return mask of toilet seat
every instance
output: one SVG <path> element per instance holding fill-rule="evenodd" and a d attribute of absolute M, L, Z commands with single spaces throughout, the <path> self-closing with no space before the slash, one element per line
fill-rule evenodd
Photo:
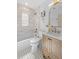
<path fill-rule="evenodd" d="M 40 41 L 40 39 L 38 38 L 33 38 L 29 41 L 32 43 L 36 43 Z"/>

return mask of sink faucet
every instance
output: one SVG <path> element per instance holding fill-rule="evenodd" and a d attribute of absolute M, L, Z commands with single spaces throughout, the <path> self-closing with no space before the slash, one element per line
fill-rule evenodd
<path fill-rule="evenodd" d="M 55 31 L 56 34 L 56 27 L 54 27 Z"/>
<path fill-rule="evenodd" d="M 50 26 L 53 28 L 52 31 L 53 32 L 57 33 L 56 32 L 56 26 Z"/>

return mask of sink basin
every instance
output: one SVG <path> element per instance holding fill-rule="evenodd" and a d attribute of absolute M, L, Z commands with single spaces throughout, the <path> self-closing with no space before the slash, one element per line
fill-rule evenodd
<path fill-rule="evenodd" d="M 60 33 L 48 32 L 47 34 L 55 36 L 59 37 L 58 36 L 60 37 L 61 35 L 62 37 L 61 33 Z"/>
<path fill-rule="evenodd" d="M 62 40 L 62 36 L 61 33 L 59 33 L 49 32 L 47 33 L 43 33 L 43 34 L 48 36 L 51 37 L 55 38 L 59 40 Z"/>

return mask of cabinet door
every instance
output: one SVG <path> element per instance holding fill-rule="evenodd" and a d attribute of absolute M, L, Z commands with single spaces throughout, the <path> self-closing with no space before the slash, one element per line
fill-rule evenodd
<path fill-rule="evenodd" d="M 52 53 L 52 57 L 55 59 L 62 59 L 62 42 L 59 40 L 54 38 L 50 38 L 52 39 L 51 43 L 52 42 L 51 46 L 53 47 L 51 47 Z"/>
<path fill-rule="evenodd" d="M 42 51 L 45 58 L 46 59 L 51 59 L 51 56 L 49 55 L 51 55 L 49 47 L 50 46 L 49 43 L 48 37 L 44 35 L 43 37 L 42 44 Z"/>
<path fill-rule="evenodd" d="M 62 59 L 61 54 L 62 56 L 61 52 L 62 54 L 61 50 L 62 52 L 61 48 L 62 50 L 62 42 L 60 40 L 50 37 L 44 35 L 43 38 L 42 44 L 43 48 L 43 50 L 42 50 L 44 55 L 45 55 L 46 58 L 50 57 L 48 58 L 51 59 Z"/>

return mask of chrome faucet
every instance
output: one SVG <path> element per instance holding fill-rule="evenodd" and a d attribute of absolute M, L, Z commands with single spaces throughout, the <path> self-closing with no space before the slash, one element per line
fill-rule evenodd
<path fill-rule="evenodd" d="M 56 27 L 54 27 L 55 32 L 56 34 Z"/>
<path fill-rule="evenodd" d="M 34 32 L 34 37 L 39 37 L 37 27 Z"/>
<path fill-rule="evenodd" d="M 52 31 L 53 32 L 57 33 L 56 32 L 56 26 L 50 26 L 53 28 Z"/>

